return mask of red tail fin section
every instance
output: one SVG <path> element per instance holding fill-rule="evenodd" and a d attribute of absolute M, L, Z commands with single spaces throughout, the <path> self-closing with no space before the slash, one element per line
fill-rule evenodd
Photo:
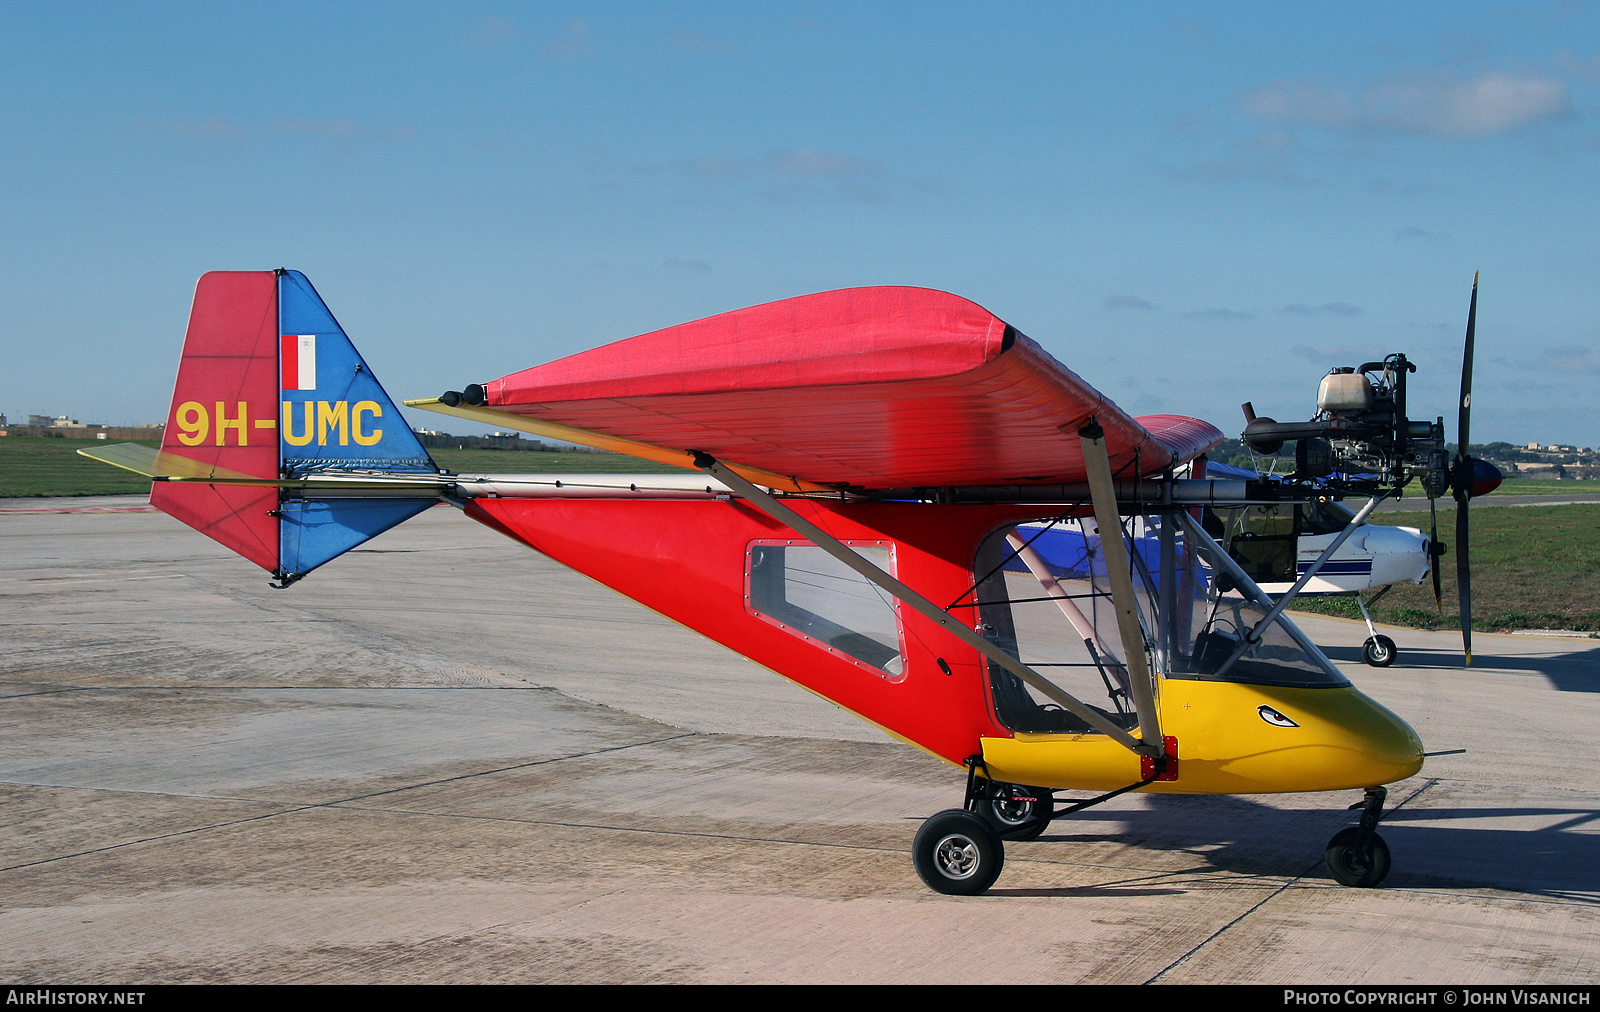
<path fill-rule="evenodd" d="M 279 478 L 277 273 L 271 271 L 206 273 L 198 282 L 162 448 L 199 461 L 260 478 Z M 150 503 L 271 572 L 279 569 L 278 498 L 277 489 L 155 482 Z"/>

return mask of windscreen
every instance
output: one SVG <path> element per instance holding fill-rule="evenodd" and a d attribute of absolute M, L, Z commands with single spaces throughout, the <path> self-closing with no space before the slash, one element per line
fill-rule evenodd
<path fill-rule="evenodd" d="M 1350 684 L 1319 651 L 1283 616 L 1261 625 L 1272 603 L 1254 587 L 1254 582 L 1186 514 L 1125 517 L 1118 535 L 1124 540 L 1142 643 L 1150 668 L 1163 677 L 1294 686 L 1337 686 Z M 996 531 L 981 544 L 975 563 L 975 601 L 981 634 L 1074 696 L 1125 728 L 1135 725 L 1124 647 L 1116 619 L 1099 527 L 1088 517 L 1048 519 Z M 1014 731 L 1087 731 L 1082 722 L 991 661 L 989 673 L 997 717 Z"/>

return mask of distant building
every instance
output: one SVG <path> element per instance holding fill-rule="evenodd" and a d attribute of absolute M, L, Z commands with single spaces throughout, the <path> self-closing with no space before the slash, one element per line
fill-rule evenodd
<path fill-rule="evenodd" d="M 54 416 L 30 415 L 28 425 L 33 426 L 59 428 L 87 428 L 83 423 L 64 415 Z"/>

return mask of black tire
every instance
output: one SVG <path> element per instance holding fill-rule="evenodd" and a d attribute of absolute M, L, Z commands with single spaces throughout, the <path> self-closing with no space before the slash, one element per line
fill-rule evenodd
<path fill-rule="evenodd" d="M 1363 651 L 1363 658 L 1368 665 L 1376 667 L 1386 667 L 1393 664 L 1397 656 L 1397 649 L 1393 640 L 1386 636 L 1378 635 L 1364 642 Z"/>
<path fill-rule="evenodd" d="M 996 789 L 1007 794 L 1036 799 L 1031 801 L 1016 800 L 1012 798 L 986 799 L 978 803 L 977 812 L 998 833 L 1002 840 L 1015 841 L 1027 841 L 1035 839 L 1044 832 L 1054 811 L 1053 794 L 1050 790 L 1007 784 L 994 784 Z"/>
<path fill-rule="evenodd" d="M 1358 848 L 1359 830 L 1353 827 L 1339 832 L 1329 841 L 1326 852 L 1327 865 L 1335 880 L 1345 886 L 1368 888 L 1378 885 L 1387 875 L 1391 861 L 1389 849 L 1381 837 L 1375 832 L 1369 835 L 1365 853 Z"/>
<path fill-rule="evenodd" d="M 933 891 L 953 895 L 978 895 L 989 889 L 1001 873 L 1004 859 L 1003 845 L 999 836 L 982 817 L 964 810 L 954 809 L 941 812 L 926 820 L 916 835 L 913 846 L 914 863 L 919 876 Z"/>

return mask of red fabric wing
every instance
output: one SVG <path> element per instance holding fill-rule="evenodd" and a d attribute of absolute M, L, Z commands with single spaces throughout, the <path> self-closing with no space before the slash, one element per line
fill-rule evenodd
<path fill-rule="evenodd" d="M 1113 468 L 1123 475 L 1153 474 L 1214 444 L 1222 435 L 1204 422 L 1164 415 L 1156 434 L 1141 425 L 1028 339 L 971 301 L 925 288 L 877 287 L 822 293 L 740 310 L 635 337 L 502 378 L 487 385 L 488 404 L 514 413 L 678 449 L 700 449 L 726 460 L 816 482 L 875 488 L 1077 481 L 1085 478 L 1076 431 L 1094 416 L 1107 432 Z"/>

